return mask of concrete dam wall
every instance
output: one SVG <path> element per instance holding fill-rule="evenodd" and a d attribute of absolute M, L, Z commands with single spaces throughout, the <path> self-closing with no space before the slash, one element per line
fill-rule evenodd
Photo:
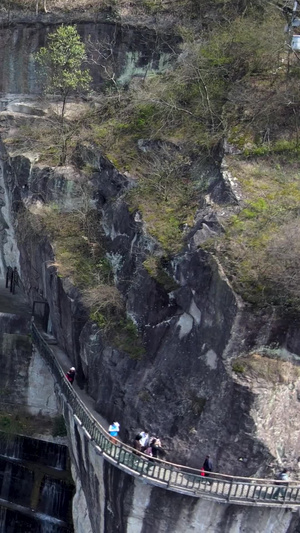
<path fill-rule="evenodd" d="M 73 532 L 71 507 L 74 488 L 69 467 L 68 447 L 50 442 L 20 436 L 16 436 L 0 433 L 0 531 L 7 533 L 25 532 L 30 533 L 69 533 Z"/>

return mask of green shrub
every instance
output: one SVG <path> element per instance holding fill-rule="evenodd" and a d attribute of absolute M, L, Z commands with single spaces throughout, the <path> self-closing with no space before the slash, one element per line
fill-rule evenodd
<path fill-rule="evenodd" d="M 232 365 L 232 369 L 235 373 L 239 374 L 243 374 L 245 371 L 245 367 L 241 362 L 237 361 L 235 361 Z"/>
<path fill-rule="evenodd" d="M 162 258 L 157 257 L 153 256 L 149 256 L 143 263 L 143 265 L 151 277 L 156 280 L 159 284 L 163 286 L 168 293 L 178 288 L 179 286 L 175 280 L 170 276 L 168 274 L 164 269 L 162 263 Z"/>
<path fill-rule="evenodd" d="M 117 348 L 129 354 L 132 359 L 140 359 L 144 355 L 145 351 L 140 334 L 136 325 L 130 318 L 119 319 L 119 321 L 117 324 L 112 338 L 113 344 Z"/>

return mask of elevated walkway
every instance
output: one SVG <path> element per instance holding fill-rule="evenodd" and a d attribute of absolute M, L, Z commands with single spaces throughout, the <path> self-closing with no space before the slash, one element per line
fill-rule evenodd
<path fill-rule="evenodd" d="M 133 448 L 118 440 L 115 444 L 111 442 L 109 434 L 105 428 L 109 424 L 94 410 L 92 399 L 76 386 L 71 386 L 65 377 L 65 372 L 71 365 L 66 355 L 59 347 L 54 345 L 50 346 L 37 326 L 33 322 L 32 327 L 32 338 L 35 346 L 48 365 L 59 387 L 61 393 L 65 400 L 71 408 L 77 424 L 81 426 L 90 442 L 104 459 L 125 472 L 141 479 L 145 482 L 164 489 L 193 497 L 207 499 L 225 503 L 232 503 L 251 506 L 296 508 L 300 507 L 300 483 L 291 481 L 286 485 L 279 486 L 274 480 L 238 477 L 217 473 L 213 473 L 209 479 L 201 476 L 198 470 L 157 459 L 153 461 L 143 454 L 137 455 Z"/>
<path fill-rule="evenodd" d="M 213 472 L 210 479 L 200 476 L 199 471 L 183 465 L 179 465 L 156 459 L 154 463 L 144 454 L 137 455 L 131 447 L 119 441 L 113 444 L 107 431 L 108 423 L 100 414 L 95 411 L 93 399 L 75 385 L 71 386 L 65 378 L 65 374 L 71 363 L 64 351 L 60 349 L 54 339 L 44 333 L 33 322 L 32 327 L 32 337 L 34 345 L 49 367 L 56 381 L 64 400 L 72 410 L 77 424 L 81 426 L 97 453 L 102 455 L 104 459 L 130 475 L 140 478 L 145 482 L 165 489 L 193 497 L 206 499 L 220 502 L 274 508 L 282 507 L 287 508 L 300 508 L 300 483 L 291 481 L 285 486 L 279 487 L 274 480 L 237 477 Z M 5 280 L 0 280 L 0 313 L 18 315 L 29 319 L 31 315 L 31 310 L 23 295 L 21 288 L 16 287 L 16 293 L 12 294 L 5 286 Z"/>

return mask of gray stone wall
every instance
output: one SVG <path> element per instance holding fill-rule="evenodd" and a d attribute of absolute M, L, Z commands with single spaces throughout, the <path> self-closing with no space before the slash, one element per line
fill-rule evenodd
<path fill-rule="evenodd" d="M 255 418 L 251 410 L 256 396 L 245 384 L 236 382 L 231 370 L 231 359 L 261 342 L 263 330 L 266 343 L 274 322 L 244 311 L 242 304 L 233 292 L 220 267 L 213 258 L 190 243 L 163 267 L 175 284 L 171 290 L 150 276 L 142 264 L 148 254 L 159 250 L 157 243 L 148 236 L 138 216 L 130 212 L 122 195 L 133 184 L 96 151 L 85 147 L 76 151 L 77 170 L 74 174 L 72 187 L 72 175 L 50 169 L 31 168 L 24 158 L 13 160 L 7 170 L 10 181 L 10 201 L 13 206 L 29 206 L 37 202 L 56 202 L 63 207 L 63 199 L 67 194 L 67 210 L 78 207 L 76 180 L 82 166 L 89 164 L 95 170 L 89 178 L 91 193 L 91 204 L 97 207 L 104 233 L 107 256 L 111 263 L 117 286 L 123 295 L 128 316 L 136 323 L 145 347 L 145 354 L 139 359 L 109 344 L 97 326 L 89 320 L 88 313 L 81 304 L 79 293 L 69 280 L 57 277 L 52 246 L 46 238 L 31 238 L 30 234 L 18 243 L 22 279 L 29 298 L 33 300 L 45 297 L 49 304 L 53 332 L 77 369 L 77 380 L 94 399 L 96 407 L 107 420 L 118 419 L 121 423 L 121 438 L 130 443 L 139 429 L 145 427 L 162 438 L 170 460 L 176 462 L 188 461 L 191 466 L 199 467 L 208 451 L 214 456 L 215 470 L 241 475 L 270 474 L 266 466 L 274 460 L 268 446 L 256 432 Z"/>
<path fill-rule="evenodd" d="M 154 71 L 162 71 L 167 68 L 174 56 L 173 52 L 176 47 L 176 38 L 166 36 L 160 37 L 155 33 L 149 30 L 126 27 L 109 22 L 93 21 L 79 22 L 69 17 L 45 17 L 42 24 L 36 21 L 35 17 L 26 17 L 7 21 L 0 13 L 0 95 L 15 94 L 27 94 L 36 95 L 41 93 L 41 80 L 37 74 L 35 55 L 41 46 L 45 45 L 47 34 L 56 30 L 59 24 L 76 24 L 78 31 L 85 43 L 92 42 L 91 46 L 87 46 L 88 56 L 88 64 L 93 79 L 92 88 L 97 90 L 109 81 L 105 73 L 105 69 L 115 74 L 115 79 L 124 84 L 129 82 L 133 76 L 144 76 Z M 98 43 L 102 43 L 101 47 L 102 57 L 97 53 Z"/>
<path fill-rule="evenodd" d="M 245 476 L 268 473 L 267 466 L 272 457 L 268 445 L 258 437 L 252 409 L 256 393 L 242 383 L 236 382 L 229 365 L 233 357 L 270 339 L 292 339 L 292 332 L 288 329 L 276 331 L 276 318 L 271 321 L 269 315 L 250 313 L 234 294 L 220 267 L 213 258 L 189 242 L 179 255 L 164 264 L 165 271 L 175 283 L 171 290 L 149 275 L 142 263 L 148 254 L 158 250 L 158 244 L 148 236 L 138 214 L 130 212 L 122 195 L 133 184 L 96 151 L 78 150 L 76 160 L 79 168 L 92 162 L 93 173 L 90 177 L 91 203 L 97 207 L 105 237 L 107 256 L 111 261 L 116 283 L 124 297 L 127 313 L 137 324 L 145 346 L 145 354 L 139 359 L 130 357 L 128 353 L 109 344 L 81 304 L 78 292 L 67 279 L 60 279 L 53 264 L 53 250 L 47 238 L 31 238 L 30 234 L 19 242 L 21 276 L 30 299 L 47 298 L 50 308 L 53 331 L 77 368 L 78 381 L 94 399 L 97 410 L 109 420 L 116 418 L 121 422 L 121 438 L 130 443 L 138 430 L 145 427 L 162 438 L 170 460 L 189 462 L 190 466 L 200 467 L 208 450 L 212 454 L 216 470 Z M 278 511 L 233 508 L 163 492 L 156 488 L 140 488 L 135 480 L 103 461 L 86 442 L 69 417 L 80 507 L 87 510 L 82 527 L 78 515 L 75 520 L 79 528 L 88 527 L 94 532 L 101 530 L 109 533 L 113 531 L 151 531 L 191 530 L 204 522 L 203 531 L 241 531 L 259 519 L 267 532 L 278 522 L 278 532 L 288 531 L 292 516 Z M 6 158 L 4 178 L 9 186 L 8 201 L 12 212 L 36 202 L 56 201 L 62 205 L 63 191 L 68 190 L 68 210 L 72 205 L 72 188 L 65 183 L 73 179 L 50 169 L 38 170 L 18 158 L 18 164 Z M 209 523 L 207 505 L 213 512 Z M 78 206 L 78 195 L 74 195 L 74 206 Z M 289 426 L 283 425 L 283 435 Z M 37 183 L 33 177 L 40 176 Z M 18 180 L 22 176 L 21 188 Z"/>

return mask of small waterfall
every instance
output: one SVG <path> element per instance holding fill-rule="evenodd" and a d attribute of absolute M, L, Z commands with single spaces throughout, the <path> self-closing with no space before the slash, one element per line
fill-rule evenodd
<path fill-rule="evenodd" d="M 10 462 L 0 457 L 0 497 L 2 500 L 11 501 L 17 504 L 30 507 L 30 499 L 34 476 L 32 471 L 17 463 Z"/>
<path fill-rule="evenodd" d="M 37 514 L 37 517 L 41 519 L 40 530 L 39 528 L 39 533 L 67 533 L 71 530 L 65 524 L 61 522 L 54 519 L 51 519 L 42 515 Z M 1 533 L 1 529 L 0 532 Z"/>
<path fill-rule="evenodd" d="M 54 468 L 60 470 L 66 470 L 67 464 L 67 457 L 68 451 L 66 446 L 50 442 L 17 435 L 11 435 L 1 432 L 0 433 L 0 456 L 32 462 L 37 462 Z"/>
<path fill-rule="evenodd" d="M 2 476 L 1 477 L 1 486 L 0 497 L 5 500 L 8 500 L 11 487 L 12 473 L 12 464 L 8 463 L 6 463 L 3 472 L 1 472 Z"/>
<path fill-rule="evenodd" d="M 7 434 L 3 433 L 0 433 L 0 455 L 4 456 L 8 458 L 22 459 L 22 440 L 20 437 Z"/>
<path fill-rule="evenodd" d="M 72 527 L 61 521 L 54 518 L 50 518 L 42 514 L 37 513 L 34 515 L 24 515 L 17 506 L 10 505 L 10 508 L 0 506 L 0 533 L 69 533 L 73 532 Z"/>
<path fill-rule="evenodd" d="M 44 483 L 41 491 L 39 503 L 38 508 L 39 512 L 43 513 L 51 517 L 55 517 L 62 520 L 66 520 L 68 513 L 68 502 L 70 498 L 70 493 L 71 493 L 69 485 L 60 480 L 55 480 L 45 477 Z"/>
<path fill-rule="evenodd" d="M 24 437 L 23 438 L 23 459 L 28 461 L 35 462 L 42 464 L 61 470 L 65 470 L 67 463 L 67 454 L 68 450 L 65 446 L 50 442 Z"/>
<path fill-rule="evenodd" d="M 2 507 L 0 507 L 0 533 L 7 533 L 6 524 L 7 509 Z"/>
<path fill-rule="evenodd" d="M 71 512 L 71 507 L 74 489 L 67 467 L 68 463 L 68 450 L 66 446 L 23 436 L 2 435 L 0 431 L 0 533 L 32 533 L 68 533 L 73 531 Z"/>

